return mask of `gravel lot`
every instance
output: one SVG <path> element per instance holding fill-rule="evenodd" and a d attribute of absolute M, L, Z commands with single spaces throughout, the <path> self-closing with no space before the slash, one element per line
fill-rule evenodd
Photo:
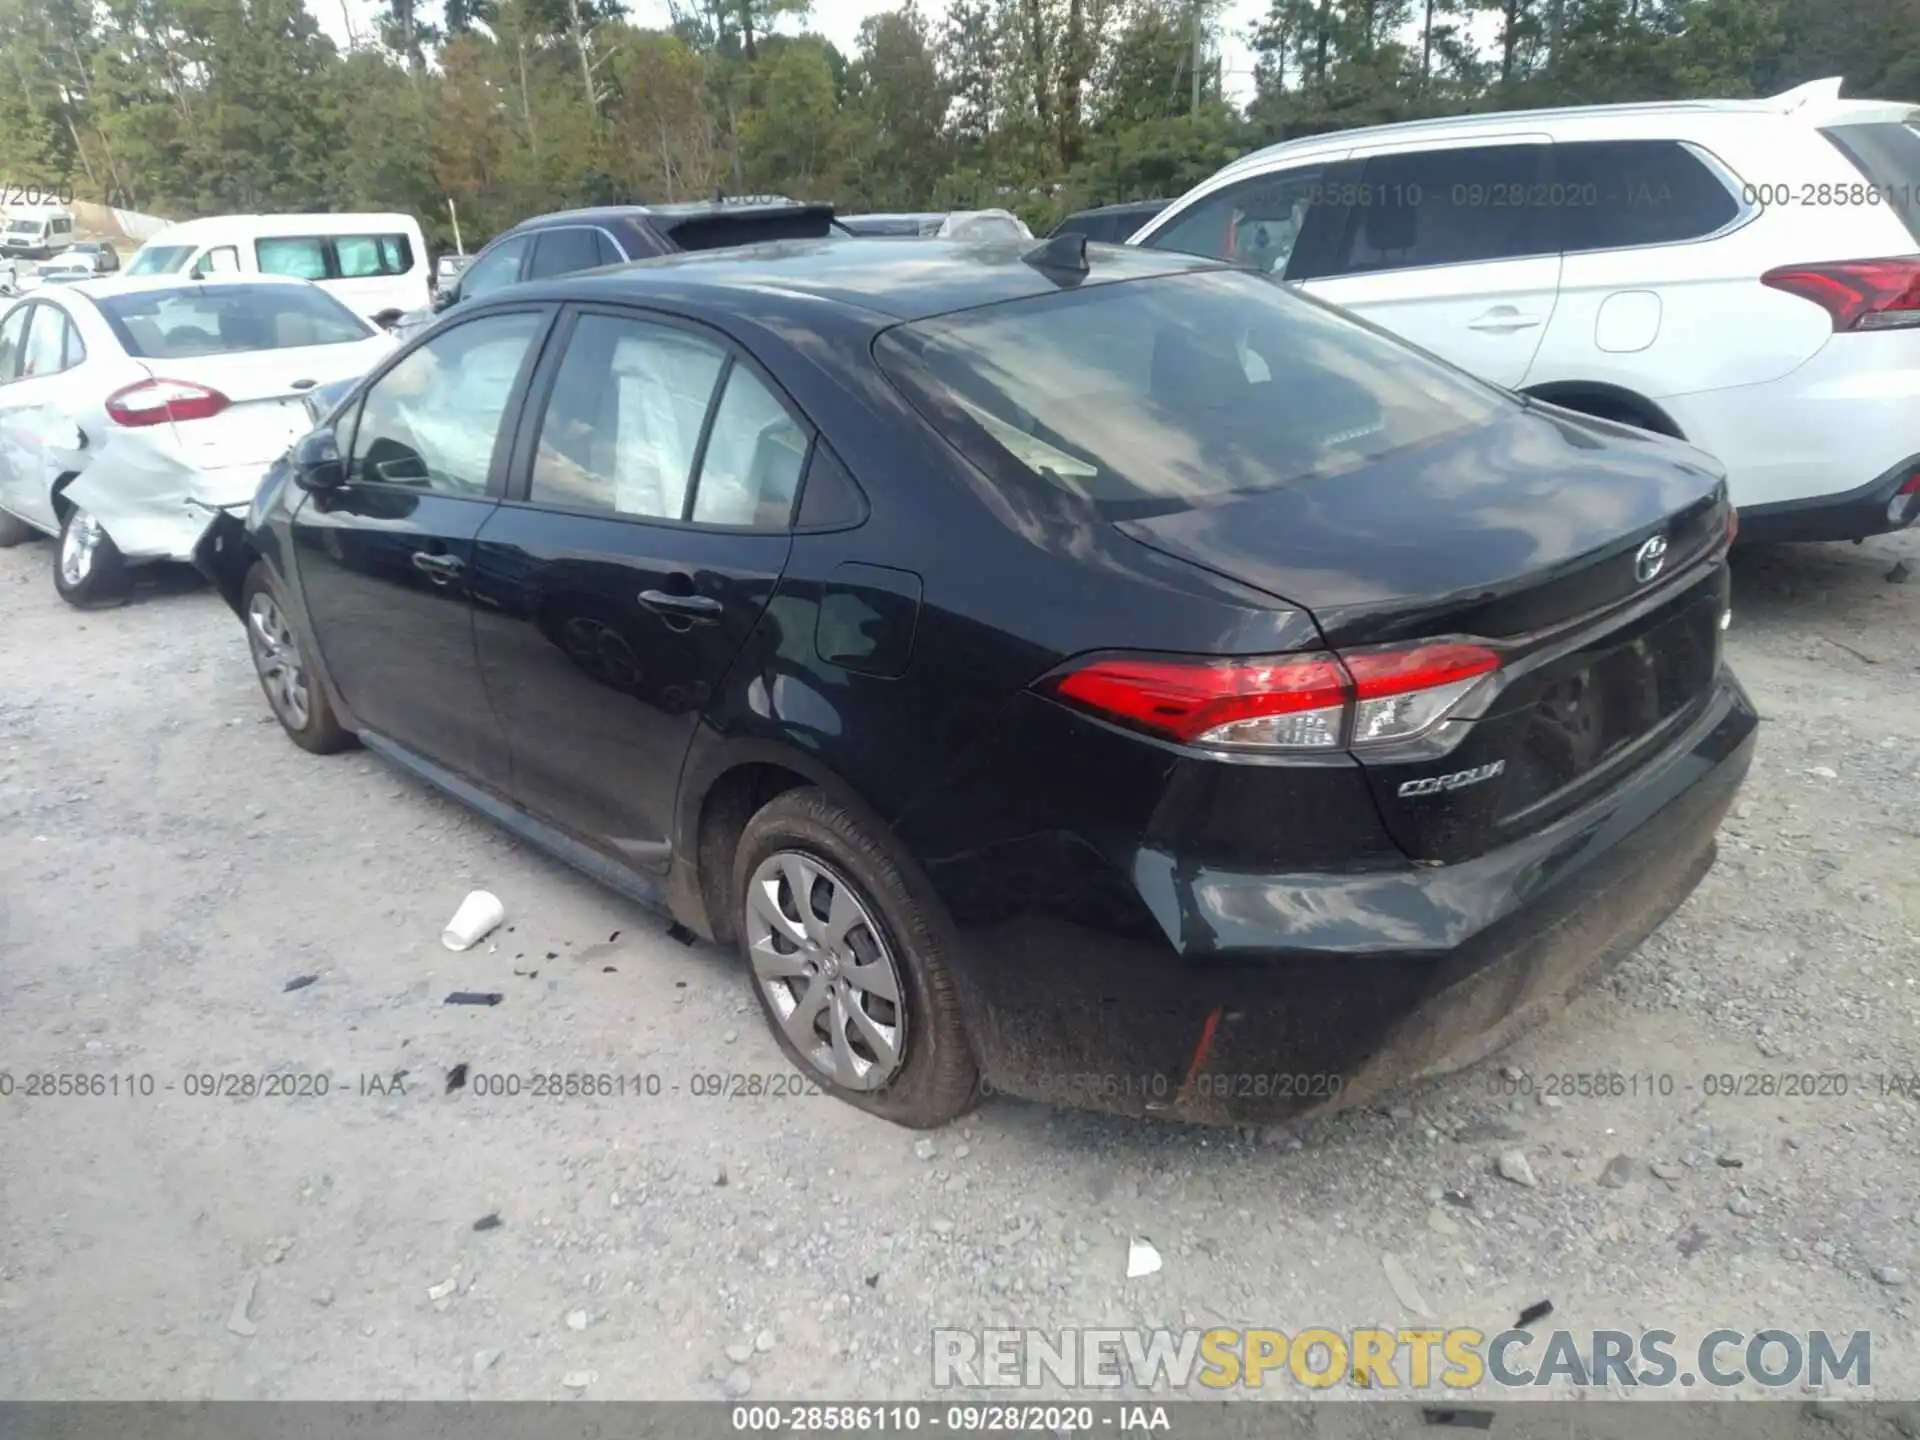
<path fill-rule="evenodd" d="M 1498 1061 L 1371 1111 L 1272 1136 L 1107 1120 L 998 1099 L 932 1138 L 896 1130 L 822 1097 L 707 1099 L 694 1077 L 786 1073 L 732 956 L 675 942 L 653 918 L 361 752 L 322 761 L 294 749 L 269 719 L 234 619 L 188 576 L 162 576 L 124 610 L 81 616 L 55 598 L 42 542 L 0 553 L 0 1065 L 16 1086 L 0 1104 L 0 1392 L 11 1398 L 610 1398 L 927 1396 L 930 1326 L 1240 1324 L 1283 1329 L 1416 1323 L 1382 1264 L 1394 1255 L 1438 1322 L 1500 1330 L 1542 1298 L 1565 1327 L 1872 1329 L 1879 1398 L 1920 1398 L 1920 797 L 1920 583 L 1889 583 L 1896 560 L 1920 572 L 1920 536 L 1740 556 L 1731 652 L 1768 723 L 1718 866 L 1687 906 L 1606 983 Z M 659 1076 L 658 1097 L 534 1099 L 479 1095 L 480 1077 L 538 1071 Z M 476 885 L 505 898 L 511 928 L 464 957 L 440 948 L 439 927 Z M 1707 1075 L 1847 1074 L 1845 1097 L 1710 1096 Z M 328 1077 L 325 1097 L 203 1098 L 190 1076 L 274 1073 Z M 115 1076 L 152 1094 L 23 1099 L 31 1072 Z M 1541 1102 L 1549 1074 L 1641 1076 L 1638 1096 Z M 1149 1279 L 1123 1278 L 1129 1238 L 1149 1237 L 1166 1263 Z M 1501 1178 L 1498 1156 L 1523 1149 L 1536 1186 Z M 503 992 L 494 1008 L 444 1005 L 453 990 Z"/>

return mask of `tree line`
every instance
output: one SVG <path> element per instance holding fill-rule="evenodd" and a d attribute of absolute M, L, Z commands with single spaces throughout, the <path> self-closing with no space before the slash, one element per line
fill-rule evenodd
<path fill-rule="evenodd" d="M 845 212 L 1005 206 L 1039 227 L 1080 206 L 1177 194 L 1247 149 L 1301 134 L 1473 110 L 1771 92 L 1823 75 L 1845 74 L 1851 93 L 1920 101 L 1920 0 L 1275 0 L 1249 36 L 1256 62 L 1252 99 L 1231 104 L 1222 80 L 1220 0 L 953 0 L 936 16 L 906 3 L 866 19 L 850 56 L 807 29 L 807 0 L 673 0 L 665 29 L 634 26 L 620 0 L 395 0 L 343 50 L 322 32 L 304 0 L 0 0 L 0 183 L 70 185 L 79 196 L 174 216 L 270 210 L 399 209 L 416 213 L 439 244 L 451 239 L 450 199 L 468 248 L 522 216 L 577 205 L 771 192 L 831 201 Z"/>

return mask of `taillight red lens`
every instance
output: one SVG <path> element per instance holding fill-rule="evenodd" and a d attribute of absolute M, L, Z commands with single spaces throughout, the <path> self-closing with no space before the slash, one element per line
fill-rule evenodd
<path fill-rule="evenodd" d="M 1396 742 L 1425 733 L 1501 662 L 1494 651 L 1468 643 L 1444 642 L 1415 647 L 1360 651 L 1342 656 L 1321 652 L 1247 660 L 1111 658 L 1091 661 L 1054 680 L 1049 689 L 1059 698 L 1111 720 L 1179 741 L 1241 749 L 1312 750 Z"/>
<path fill-rule="evenodd" d="M 1817 303 L 1830 313 L 1835 331 L 1872 331 L 1920 326 L 1920 256 L 1779 267 L 1760 277 L 1763 284 Z"/>
<path fill-rule="evenodd" d="M 176 380 L 152 379 L 127 386 L 111 394 L 104 403 L 107 414 L 118 425 L 130 428 L 148 427 L 171 421 L 176 423 L 213 417 L 228 408 L 231 402 L 224 394 L 206 387 Z"/>

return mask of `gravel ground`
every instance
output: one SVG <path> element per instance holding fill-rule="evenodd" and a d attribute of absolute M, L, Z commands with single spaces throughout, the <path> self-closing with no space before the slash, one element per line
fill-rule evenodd
<path fill-rule="evenodd" d="M 1416 1324 L 1411 1297 L 1441 1322 L 1498 1331 L 1542 1298 L 1565 1327 L 1872 1329 L 1878 1397 L 1920 1398 L 1920 1157 L 1913 1086 L 1920 1083 L 1920 586 L 1886 579 L 1897 559 L 1920 571 L 1920 537 L 1742 555 L 1730 648 L 1768 723 L 1717 867 L 1685 908 L 1603 985 L 1498 1060 L 1374 1110 L 1271 1136 L 1109 1120 L 998 1099 L 934 1137 L 911 1135 L 820 1097 L 706 1098 L 697 1077 L 787 1073 L 732 957 L 670 939 L 662 923 L 362 753 L 316 760 L 284 741 L 256 690 L 237 625 L 210 591 L 168 575 L 120 611 L 81 616 L 53 595 L 45 543 L 0 553 L 0 1067 L 15 1083 L 0 1119 L 0 1395 L 18 1398 L 902 1397 L 930 1394 L 929 1327 L 1244 1324 L 1282 1329 Z M 541 1099 L 478 1094 L 486 1077 L 539 1071 L 658 1077 L 658 1096 Z M 476 885 L 503 896 L 510 922 L 489 947 L 457 957 L 438 946 L 438 928 Z M 1847 1074 L 1844 1097 L 1713 1096 L 1708 1075 Z M 327 1076 L 326 1096 L 204 1098 L 193 1076 Z M 1544 1100 L 1550 1075 L 1596 1072 L 1639 1077 L 1639 1096 Z M 23 1098 L 29 1073 L 120 1077 L 121 1097 Z M 1134 1236 L 1164 1256 L 1157 1275 L 1124 1279 Z M 444 1005 L 453 990 L 502 992 L 493 1008 Z M 1502 1178 L 1500 1156 L 1522 1150 L 1534 1185 Z"/>

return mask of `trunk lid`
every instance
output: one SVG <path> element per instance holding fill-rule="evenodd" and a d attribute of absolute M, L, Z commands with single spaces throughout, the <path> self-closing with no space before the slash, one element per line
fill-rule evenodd
<path fill-rule="evenodd" d="M 172 424 L 172 430 L 183 454 L 197 469 L 269 464 L 314 426 L 306 396 L 320 387 L 360 377 L 393 348 L 391 340 L 381 337 L 363 342 L 144 361 L 153 376 L 206 387 L 228 397 L 229 407 L 208 418 Z"/>
<path fill-rule="evenodd" d="M 1503 658 L 1497 676 L 1431 736 L 1389 749 L 1355 748 L 1389 830 L 1410 857 L 1431 863 L 1464 860 L 1550 822 L 1622 779 L 1707 700 L 1720 662 L 1720 620 L 1728 602 L 1724 557 L 1731 514 L 1719 466 L 1691 446 L 1533 404 L 1526 413 L 1349 474 L 1305 481 L 1171 514 L 1116 522 L 1135 541 L 1251 585 L 1309 611 L 1334 650 L 1458 637 L 1490 642 Z"/>

